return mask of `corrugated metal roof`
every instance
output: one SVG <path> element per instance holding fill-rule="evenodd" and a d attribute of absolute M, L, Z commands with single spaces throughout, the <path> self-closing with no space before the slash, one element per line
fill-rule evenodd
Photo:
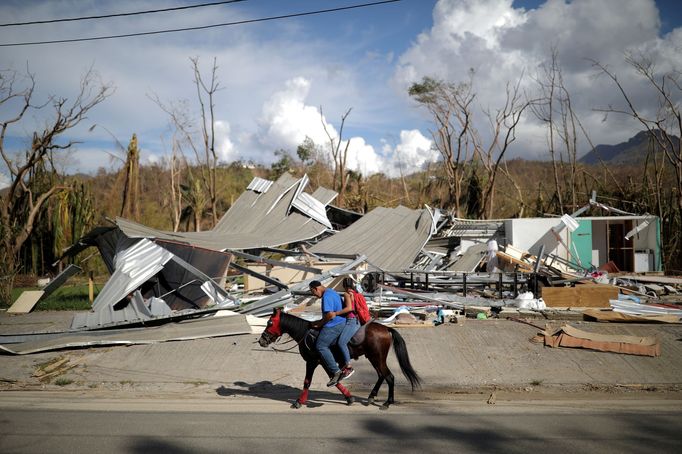
<path fill-rule="evenodd" d="M 292 206 L 299 210 L 311 218 L 331 229 L 332 225 L 327 217 L 325 207 L 322 203 L 306 193 L 301 193 L 292 201 Z"/>
<path fill-rule="evenodd" d="M 88 346 L 147 344 L 162 342 L 173 340 L 185 340 L 243 334 L 251 334 L 251 329 L 244 315 L 237 314 L 226 317 L 209 317 L 177 323 L 169 323 L 161 326 L 100 331 L 70 332 L 58 333 L 46 336 L 42 339 L 7 345 L 0 345 L 0 350 L 12 354 L 27 354 L 48 351 L 58 349 Z"/>
<path fill-rule="evenodd" d="M 328 205 L 337 197 L 338 193 L 330 189 L 322 187 L 319 187 L 313 192 L 312 196 L 319 201 L 324 205 Z"/>
<path fill-rule="evenodd" d="M 376 208 L 345 229 L 321 241 L 310 249 L 311 253 L 328 254 L 350 254 L 365 255 L 370 263 L 384 270 L 391 271 L 399 271 L 411 265 L 431 235 L 432 230 L 433 218 L 428 210 L 413 210 L 402 206 L 393 209 L 381 207 Z"/>
<path fill-rule="evenodd" d="M 266 193 L 273 183 L 272 181 L 264 179 L 258 177 L 254 177 L 253 179 L 247 187 L 247 189 L 258 193 Z"/>
<path fill-rule="evenodd" d="M 160 231 L 118 217 L 116 222 L 120 229 L 129 237 L 157 238 L 188 243 L 197 246 L 220 251 L 228 249 L 247 249 L 263 247 L 273 247 L 314 238 L 326 231 L 328 226 L 297 211 L 288 211 L 294 199 L 297 180 L 288 174 L 284 175 L 274 183 L 266 193 L 257 193 L 253 191 L 245 191 L 222 218 L 213 230 L 202 232 L 176 232 Z M 327 190 L 319 193 L 327 197 L 331 194 Z"/>
<path fill-rule="evenodd" d="M 146 239 L 144 239 L 118 254 L 115 260 L 115 271 L 102 289 L 93 303 L 93 309 L 96 313 L 107 305 L 112 305 L 121 300 L 138 288 L 162 269 L 164 264 L 171 259 L 172 253 Z"/>

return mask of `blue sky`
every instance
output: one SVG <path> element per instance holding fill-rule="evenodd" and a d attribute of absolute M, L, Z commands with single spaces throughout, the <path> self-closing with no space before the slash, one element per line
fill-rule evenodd
<path fill-rule="evenodd" d="M 114 95 L 94 110 L 84 124 L 70 132 L 69 138 L 82 142 L 61 163 L 66 172 L 91 172 L 120 165 L 103 151 L 118 153 L 114 138 L 125 145 L 133 133 L 137 133 L 145 162 L 157 162 L 169 153 L 171 137 L 167 115 L 148 98 L 155 95 L 166 103 L 188 100 L 188 113 L 196 114 L 189 57 L 199 57 L 204 73 L 216 57 L 221 90 L 216 98 L 216 129 L 223 161 L 240 160 L 271 164 L 276 149 L 294 150 L 306 135 L 323 144 L 325 137 L 319 110 L 322 106 L 325 124 L 334 135 L 339 127 L 341 114 L 351 107 L 343 138 L 351 140 L 349 165 L 367 174 L 382 171 L 393 175 L 413 171 L 439 158 L 431 148 L 430 119 L 405 95 L 408 85 L 426 75 L 458 82 L 466 79 L 469 68 L 475 68 L 478 108 L 493 110 L 501 105 L 505 83 L 526 75 L 522 85 L 529 94 L 533 89 L 532 77 L 555 45 L 575 105 L 594 143 L 615 143 L 629 138 L 639 128 L 627 119 L 610 117 L 606 125 L 594 109 L 620 102 L 617 92 L 603 79 L 596 79 L 589 59 L 599 60 L 618 73 L 644 111 L 654 109 L 650 94 L 629 70 L 622 57 L 627 50 L 645 50 L 655 57 L 661 68 L 681 68 L 682 17 L 676 1 L 629 0 L 527 0 L 405 0 L 395 3 L 335 13 L 188 32 L 90 42 L 0 48 L 1 69 L 31 70 L 37 75 L 37 101 L 50 95 L 73 96 L 82 74 L 90 67 L 116 88 Z M 359 4 L 362 0 L 251 0 L 234 4 L 144 16 L 20 27 L 0 27 L 0 44 L 138 32 L 242 20 Z M 106 2 L 92 0 L 2 1 L 0 15 L 5 22 L 124 12 L 189 4 L 188 0 L 159 0 Z M 547 133 L 530 114 L 522 123 L 511 155 L 546 160 Z M 31 113 L 24 124 L 9 131 L 7 146 L 19 151 L 32 129 L 44 121 L 45 109 Z M 486 122 L 479 111 L 479 133 L 486 139 Z M 0 119 L 12 114 L 11 106 L 1 106 Z M 0 180 L 7 180 L 7 171 L 0 167 Z"/>

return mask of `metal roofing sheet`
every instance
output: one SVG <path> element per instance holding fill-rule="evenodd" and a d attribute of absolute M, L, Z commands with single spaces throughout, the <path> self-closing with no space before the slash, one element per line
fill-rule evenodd
<path fill-rule="evenodd" d="M 188 243 L 197 246 L 215 250 L 236 249 L 246 249 L 262 247 L 274 247 L 294 242 L 312 239 L 327 230 L 327 226 L 297 211 L 288 212 L 294 198 L 297 180 L 286 173 L 276 181 L 265 194 L 252 191 L 245 191 L 223 217 L 213 230 L 202 232 L 176 232 L 160 231 L 117 217 L 116 224 L 129 237 L 157 238 Z M 328 197 L 330 193 L 325 191 L 319 193 Z"/>
<path fill-rule="evenodd" d="M 265 193 L 270 187 L 273 183 L 272 181 L 264 179 L 258 177 L 254 177 L 253 179 L 247 187 L 247 189 L 258 193 Z"/>
<path fill-rule="evenodd" d="M 347 228 L 319 242 L 310 249 L 311 253 L 330 254 L 360 254 L 365 255 L 370 263 L 384 270 L 391 271 L 398 271 L 410 266 L 430 237 L 432 230 L 433 219 L 428 210 L 413 210 L 403 206 L 393 208 L 377 207 Z"/>
<path fill-rule="evenodd" d="M 292 201 L 292 206 L 301 211 L 305 214 L 329 228 L 332 228 L 331 224 L 327 217 L 325 207 L 322 203 L 306 193 L 301 193 Z"/>
<path fill-rule="evenodd" d="M 236 314 L 228 317 L 211 317 L 174 323 L 169 323 L 162 326 L 114 330 L 78 332 L 67 332 L 44 339 L 8 345 L 1 345 L 0 350 L 11 354 L 27 354 L 48 351 L 57 349 L 99 345 L 119 345 L 148 344 L 176 340 L 184 340 L 242 334 L 251 334 L 251 329 L 244 315 Z"/>
<path fill-rule="evenodd" d="M 121 300 L 139 287 L 162 269 L 164 264 L 171 259 L 172 253 L 147 240 L 143 239 L 117 255 L 115 271 L 102 289 L 93 303 L 93 310 L 98 311 L 108 305 L 112 305 Z"/>

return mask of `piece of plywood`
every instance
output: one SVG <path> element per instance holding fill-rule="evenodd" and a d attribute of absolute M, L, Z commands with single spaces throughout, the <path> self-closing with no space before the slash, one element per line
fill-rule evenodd
<path fill-rule="evenodd" d="M 547 307 L 610 307 L 609 300 L 618 298 L 618 288 L 609 285 L 597 284 L 584 284 L 573 287 L 544 287 L 542 290 L 542 297 Z"/>
<path fill-rule="evenodd" d="M 30 312 L 40 299 L 45 292 L 41 290 L 27 290 L 22 293 L 17 299 L 14 303 L 7 311 L 7 313 L 26 313 Z"/>

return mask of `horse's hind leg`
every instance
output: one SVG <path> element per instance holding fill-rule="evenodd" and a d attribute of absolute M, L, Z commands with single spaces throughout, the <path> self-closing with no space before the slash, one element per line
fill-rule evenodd
<path fill-rule="evenodd" d="M 389 387 L 388 398 L 382 405 L 382 409 L 387 409 L 390 405 L 394 403 L 394 376 L 386 364 L 386 356 L 381 356 L 379 357 L 373 357 L 369 358 L 378 375 L 378 380 L 371 392 L 368 398 L 368 405 L 373 404 L 376 397 L 381 386 L 385 380 Z"/>
<path fill-rule="evenodd" d="M 303 388 L 299 397 L 290 407 L 296 409 L 300 408 L 305 405 L 308 399 L 309 389 L 312 379 L 315 370 L 317 366 L 317 362 L 311 361 L 307 361 L 306 364 L 306 376 L 305 376 Z"/>
<path fill-rule="evenodd" d="M 383 376 L 380 374 L 379 370 L 375 368 L 377 370 L 378 378 L 378 379 L 374 387 L 370 393 L 367 400 L 368 401 L 368 405 L 372 405 L 384 380 Z"/>
<path fill-rule="evenodd" d="M 386 366 L 385 368 L 385 379 L 388 385 L 389 390 L 388 395 L 388 399 L 386 400 L 381 408 L 384 409 L 388 409 L 390 405 L 394 403 L 394 376 Z"/>

